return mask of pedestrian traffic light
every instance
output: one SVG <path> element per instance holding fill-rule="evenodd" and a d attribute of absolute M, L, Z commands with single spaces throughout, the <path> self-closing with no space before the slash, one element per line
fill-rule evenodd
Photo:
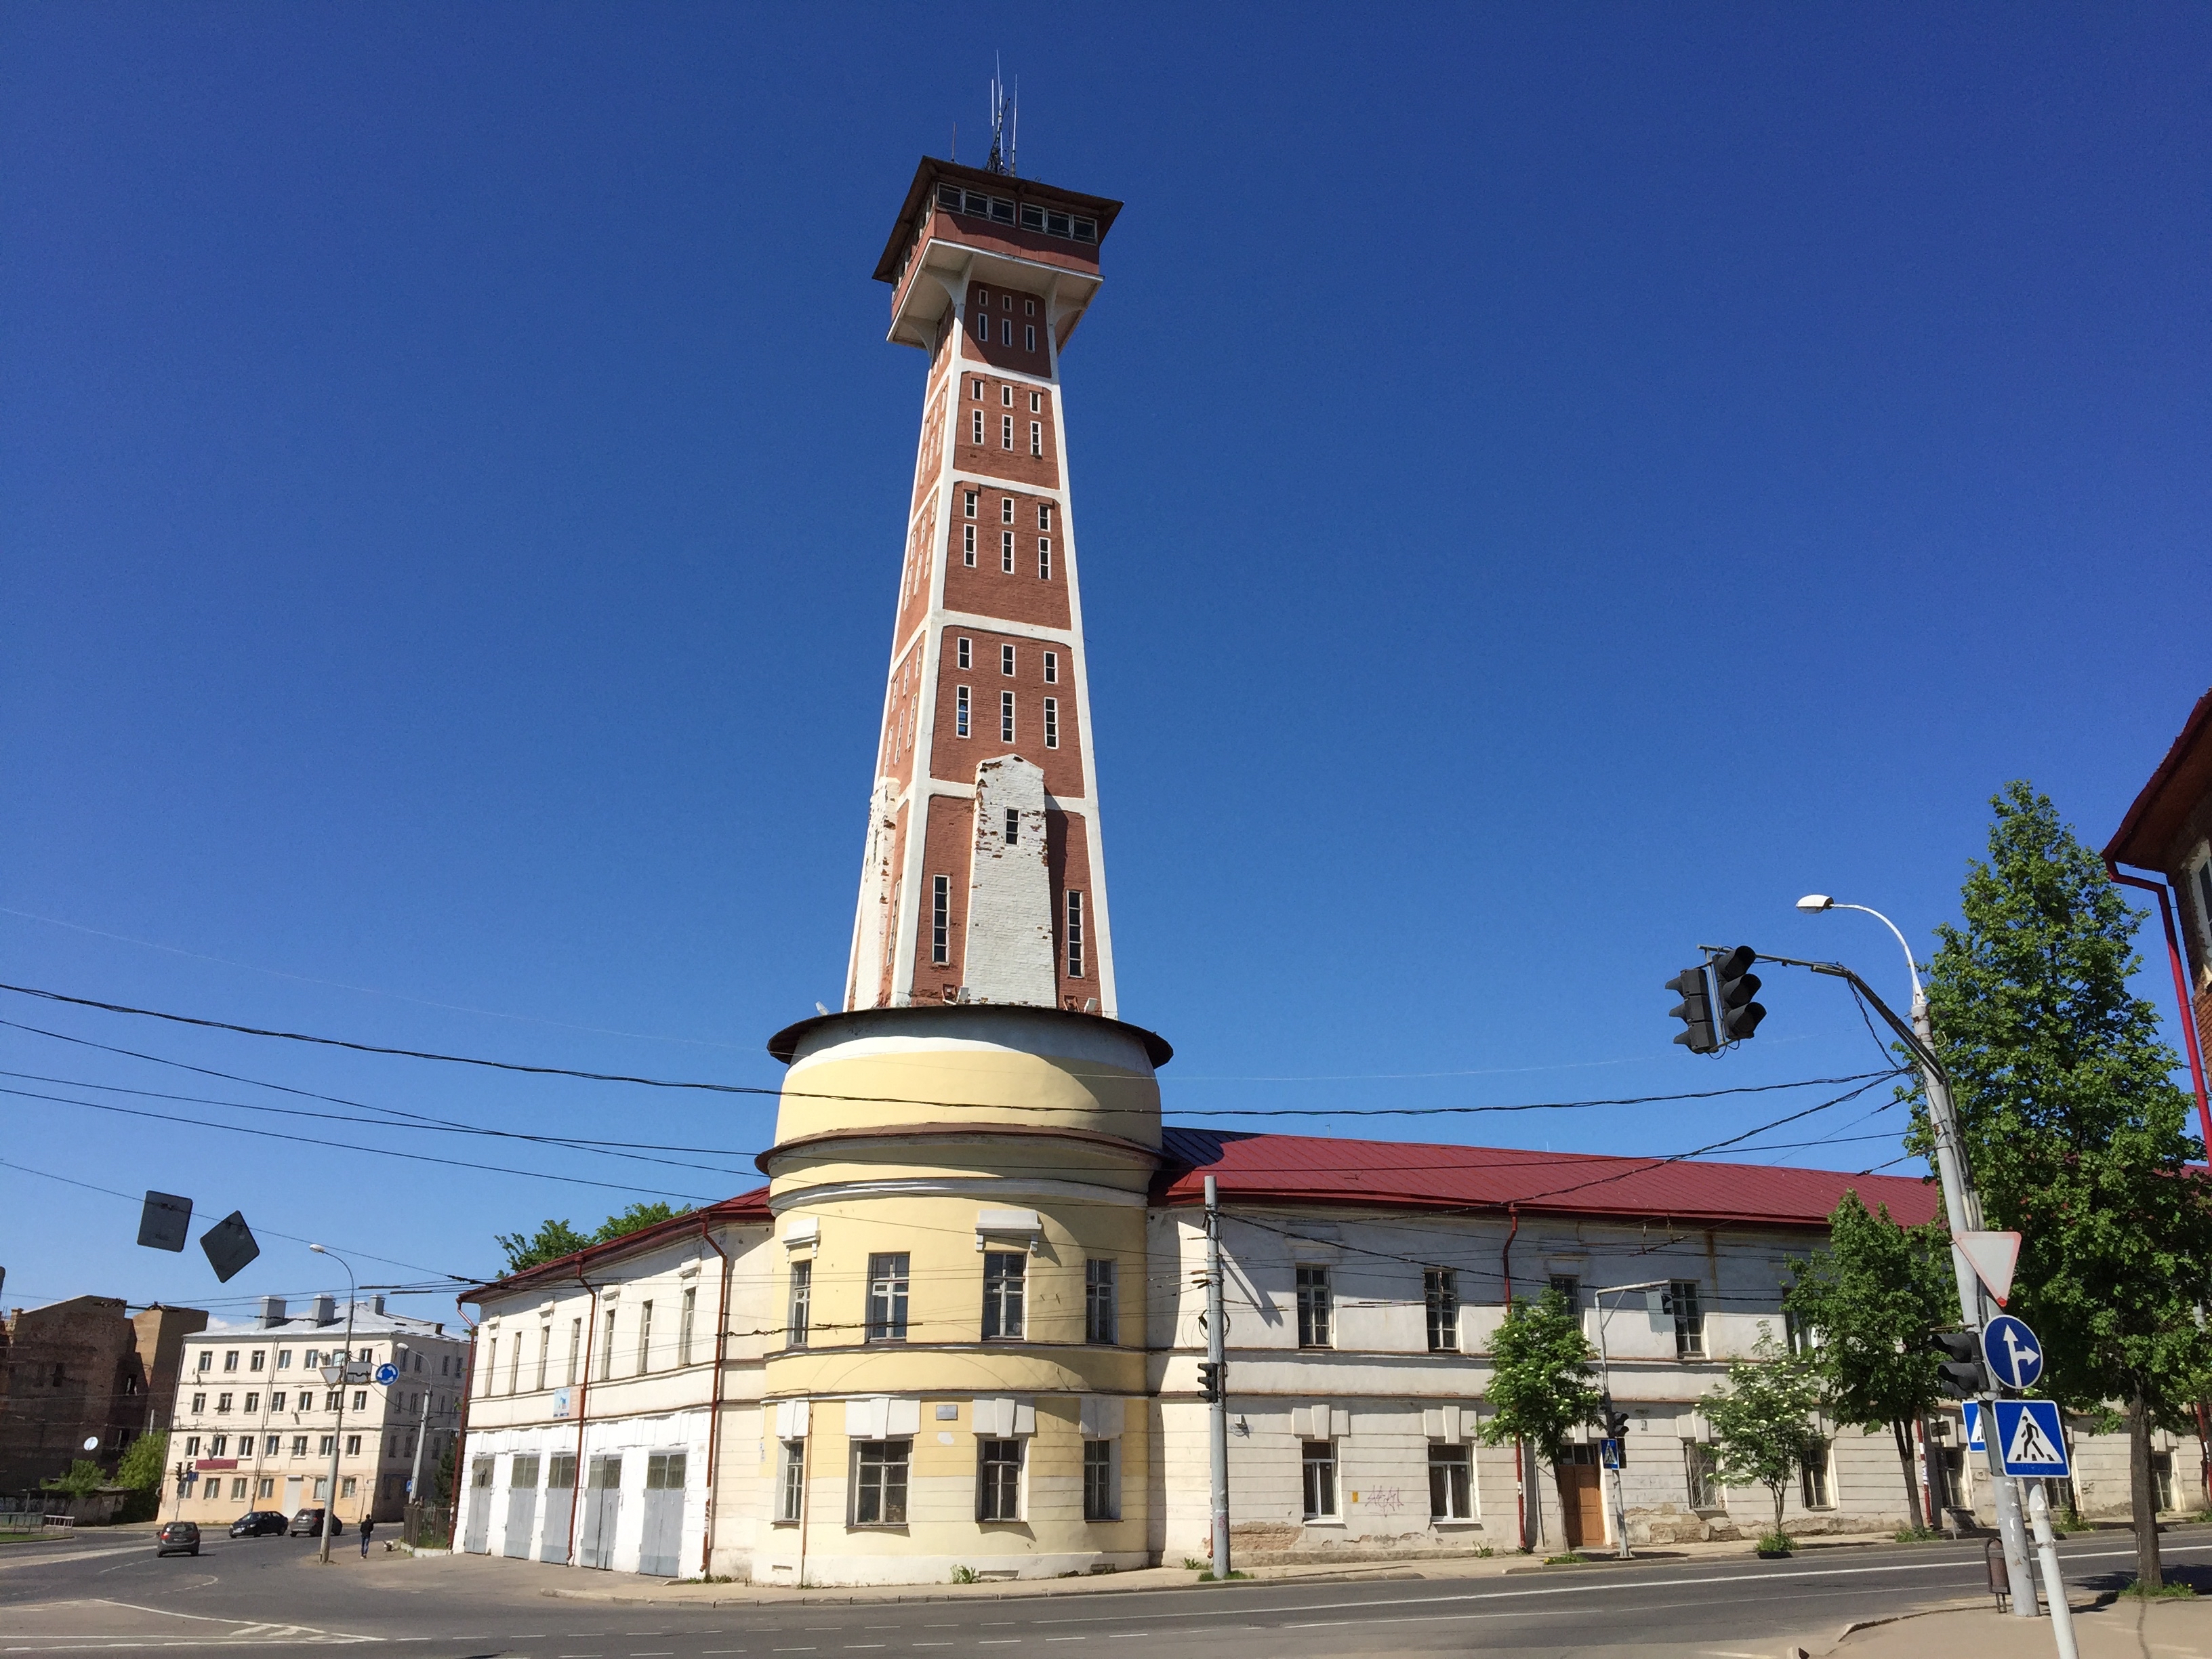
<path fill-rule="evenodd" d="M 1980 1340 L 1977 1334 L 1966 1330 L 1936 1333 L 1930 1340 L 1933 1349 L 1942 1357 L 1937 1369 L 1937 1384 L 1948 1397 L 1962 1400 L 1977 1398 L 1990 1391 L 1990 1377 L 1982 1358 Z"/>
<path fill-rule="evenodd" d="M 1199 1365 L 1201 1399 L 1211 1403 L 1224 1398 L 1224 1378 L 1226 1367 L 1224 1362 L 1201 1361 Z"/>
<path fill-rule="evenodd" d="M 1753 1000 L 1762 981 L 1748 971 L 1758 957 L 1748 945 L 1740 945 L 1716 957 L 1711 963 L 1716 986 L 1714 1009 L 1717 1020 L 1719 1042 L 1726 1044 L 1750 1038 L 1766 1013 L 1763 1006 Z"/>
<path fill-rule="evenodd" d="M 1665 988 L 1676 992 L 1681 1000 L 1671 1011 L 1672 1017 L 1684 1020 L 1686 1029 L 1674 1036 L 1674 1042 L 1686 1046 L 1692 1053 L 1707 1054 L 1717 1052 L 1720 1045 L 1717 1036 L 1704 968 L 1692 966 L 1665 983 Z"/>

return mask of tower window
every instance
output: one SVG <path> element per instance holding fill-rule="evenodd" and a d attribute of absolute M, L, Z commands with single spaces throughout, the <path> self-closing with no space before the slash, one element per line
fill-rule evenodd
<path fill-rule="evenodd" d="M 1057 684 L 1058 655 L 1057 652 L 1045 652 L 1042 656 L 1043 679 L 1048 684 Z"/>
<path fill-rule="evenodd" d="M 1036 330 L 1033 325 L 1024 326 L 1024 341 L 1025 349 L 1032 354 L 1036 350 Z"/>
<path fill-rule="evenodd" d="M 909 1255 L 902 1252 L 870 1255 L 869 1260 L 868 1288 L 866 1302 L 866 1339 L 872 1341 L 906 1340 L 909 1283 Z M 905 1446 L 905 1442 L 883 1443 Z"/>
<path fill-rule="evenodd" d="M 1035 413 L 1042 412 L 1042 392 L 1031 392 L 1029 397 L 1029 405 L 1030 412 Z"/>
<path fill-rule="evenodd" d="M 1012 311 L 1013 305 L 1013 296 L 1010 294 L 1002 294 L 1001 303 L 1003 308 L 1008 311 Z"/>
<path fill-rule="evenodd" d="M 1084 974 L 1084 896 L 1080 890 L 1070 890 L 1066 894 L 1066 929 L 1065 937 L 1067 976 L 1079 979 Z"/>
<path fill-rule="evenodd" d="M 964 739 L 970 736 L 970 691 L 969 686 L 962 685 L 956 689 L 956 735 Z"/>
<path fill-rule="evenodd" d="M 1058 706 L 1056 698 L 1048 697 L 1043 700 L 1042 708 L 1045 747 L 1050 750 L 1058 748 Z"/>
<path fill-rule="evenodd" d="M 1042 457 L 1042 423 L 1033 421 L 1030 424 L 1030 453 L 1034 457 Z"/>
<path fill-rule="evenodd" d="M 984 1339 L 1018 1339 L 1024 1335 L 1024 1322 L 1025 1255 L 1020 1252 L 987 1252 L 986 1256 L 981 1331 Z"/>
<path fill-rule="evenodd" d="M 1013 403 L 1013 390 L 1011 385 L 1001 386 L 1001 398 L 1002 406 L 1012 407 Z"/>
<path fill-rule="evenodd" d="M 1001 674 L 1011 677 L 1016 673 L 1016 647 L 1011 644 L 1002 644 L 1001 648 Z"/>
<path fill-rule="evenodd" d="M 975 325 L 976 336 L 980 342 L 988 343 L 990 337 L 990 320 L 988 316 L 979 313 Z"/>
<path fill-rule="evenodd" d="M 964 492 L 964 516 L 969 519 L 976 519 L 978 513 L 979 491 L 970 489 Z"/>
<path fill-rule="evenodd" d="M 974 568 L 976 562 L 976 531 L 974 526 L 963 526 L 963 565 L 969 568 Z"/>
<path fill-rule="evenodd" d="M 979 287 L 976 291 L 976 297 L 979 308 L 987 308 L 990 303 L 988 289 Z"/>
<path fill-rule="evenodd" d="M 1011 347 L 1012 343 L 1014 325 L 1011 319 L 1002 320 L 1001 330 L 1001 343 Z"/>
<path fill-rule="evenodd" d="M 1033 317 L 1036 314 L 1036 301 L 1033 298 L 1027 298 L 1024 303 L 1025 314 Z"/>
<path fill-rule="evenodd" d="M 1015 521 L 1014 500 L 1011 495 L 1001 499 L 1001 523 L 1011 525 Z"/>
<path fill-rule="evenodd" d="M 1002 573 L 1011 574 L 1014 568 L 1014 536 L 1012 531 L 1002 532 L 1001 562 Z"/>
<path fill-rule="evenodd" d="M 971 382 L 971 399 L 979 402 L 982 400 L 984 382 L 980 379 L 973 379 Z"/>
<path fill-rule="evenodd" d="M 972 420 L 971 442 L 980 446 L 984 441 L 984 417 L 981 410 L 973 411 Z"/>
<path fill-rule="evenodd" d="M 1015 720 L 1015 694 L 1010 690 L 1001 693 L 1001 741 L 1008 743 L 1014 741 Z"/>
<path fill-rule="evenodd" d="M 1037 509 L 1039 531 L 1048 531 L 1052 528 L 1051 519 L 1052 507 L 1049 503 L 1041 503 Z"/>
<path fill-rule="evenodd" d="M 950 878 L 945 875 L 938 875 L 932 878 L 932 915 L 933 920 L 932 958 L 933 963 L 944 964 L 949 962 L 949 916 Z"/>
<path fill-rule="evenodd" d="M 1050 580 L 1052 574 L 1051 544 L 1048 538 L 1039 538 L 1037 544 L 1038 567 L 1038 575 L 1041 580 Z"/>
<path fill-rule="evenodd" d="M 1004 839 L 1008 845 L 1018 844 L 1019 837 L 1020 814 L 1018 808 L 1006 808 L 1004 814 Z"/>
<path fill-rule="evenodd" d="M 1014 422 L 1012 416 L 1002 416 L 1002 426 L 1001 437 L 1003 448 L 1010 451 L 1014 448 Z"/>
<path fill-rule="evenodd" d="M 972 667 L 972 642 L 969 637 L 957 637 L 956 647 L 957 666 L 963 671 Z"/>

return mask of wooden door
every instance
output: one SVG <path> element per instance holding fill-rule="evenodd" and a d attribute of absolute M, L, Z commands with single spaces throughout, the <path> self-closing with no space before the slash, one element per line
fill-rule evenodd
<path fill-rule="evenodd" d="M 1567 1545 L 1571 1549 L 1599 1545 L 1605 1541 L 1605 1527 L 1602 1473 L 1597 1462 L 1598 1449 L 1593 1445 L 1575 1445 L 1557 1467 L 1559 1502 Z"/>

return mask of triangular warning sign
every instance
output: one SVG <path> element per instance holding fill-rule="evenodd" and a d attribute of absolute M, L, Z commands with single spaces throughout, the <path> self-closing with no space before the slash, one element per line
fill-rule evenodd
<path fill-rule="evenodd" d="M 2004 1461 L 2009 1465 L 2064 1463 L 2065 1460 L 2063 1451 L 2052 1445 L 2033 1412 L 2023 1411 L 2020 1415 L 2011 1443 L 2006 1449 Z"/>
<path fill-rule="evenodd" d="M 2021 1237 L 2017 1231 L 1964 1231 L 1954 1234 L 1954 1245 L 2000 1307 L 2007 1304 Z"/>

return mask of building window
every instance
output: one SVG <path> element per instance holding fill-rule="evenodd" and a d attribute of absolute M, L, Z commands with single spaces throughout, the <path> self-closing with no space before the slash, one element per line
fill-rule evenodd
<path fill-rule="evenodd" d="M 543 1392 L 546 1388 L 549 1382 L 552 1328 L 550 1323 L 540 1327 L 540 1342 L 535 1376 L 535 1389 Z"/>
<path fill-rule="evenodd" d="M 1024 346 L 1026 352 L 1034 353 L 1036 349 L 1036 335 L 1034 325 L 1024 325 Z"/>
<path fill-rule="evenodd" d="M 1331 1305 L 1329 1269 L 1322 1267 L 1300 1267 L 1296 1269 L 1296 1295 L 1299 1347 L 1327 1347 L 1331 1346 Z"/>
<path fill-rule="evenodd" d="M 1042 422 L 1032 421 L 1030 424 L 1030 453 L 1032 457 L 1041 458 L 1042 454 Z"/>
<path fill-rule="evenodd" d="M 605 1314 L 601 1340 L 601 1351 L 599 1363 L 599 1374 L 603 1379 L 611 1379 L 615 1341 L 616 1310 L 611 1308 Z"/>
<path fill-rule="evenodd" d="M 229 1413 L 233 1408 L 234 1395 L 228 1391 L 218 1394 L 216 1409 L 217 1413 Z"/>
<path fill-rule="evenodd" d="M 280 1390 L 273 1392 L 270 1397 L 271 1411 L 281 1412 L 286 1409 L 287 1392 Z"/>
<path fill-rule="evenodd" d="M 1816 1436 L 1807 1443 L 1800 1468 L 1802 1502 L 1807 1510 L 1831 1507 L 1829 1474 L 1829 1442 Z"/>
<path fill-rule="evenodd" d="M 1014 568 L 1014 536 L 1012 531 L 1002 532 L 1001 544 L 1001 567 L 1003 574 L 1012 574 Z"/>
<path fill-rule="evenodd" d="M 1457 1352 L 1459 1346 L 1458 1323 L 1458 1303 L 1455 1271 L 1448 1269 L 1425 1269 L 1424 1273 L 1427 1343 L 1430 1352 Z"/>
<path fill-rule="evenodd" d="M 1309 1520 L 1336 1516 L 1336 1462 L 1333 1440 L 1302 1442 L 1304 1516 Z"/>
<path fill-rule="evenodd" d="M 976 337 L 981 343 L 988 343 L 990 337 L 990 319 L 979 312 L 975 320 L 975 328 Z"/>
<path fill-rule="evenodd" d="M 979 492 L 973 489 L 963 490 L 964 502 L 964 517 L 972 520 L 977 517 L 978 510 Z"/>
<path fill-rule="evenodd" d="M 1013 342 L 1013 331 L 1014 325 L 1011 319 L 1001 319 L 1001 343 L 1010 347 Z"/>
<path fill-rule="evenodd" d="M 973 379 L 971 382 L 971 399 L 979 402 L 982 400 L 984 384 L 981 379 Z"/>
<path fill-rule="evenodd" d="M 210 1447 L 210 1456 L 220 1458 L 227 1455 L 228 1446 L 228 1436 L 217 1435 L 211 1440 Z M 250 1453 L 250 1441 L 247 1447 Z"/>
<path fill-rule="evenodd" d="M 243 1410 L 249 1414 L 258 1411 L 260 1397 L 258 1392 L 248 1392 L 245 1397 Z"/>
<path fill-rule="evenodd" d="M 949 963 L 949 910 L 950 878 L 945 875 L 938 875 L 932 878 L 932 963 L 941 966 Z"/>
<path fill-rule="evenodd" d="M 582 1348 L 582 1322 L 580 1318 L 573 1318 L 571 1323 L 564 1380 L 566 1385 L 574 1386 L 577 1380 L 578 1367 Z"/>
<path fill-rule="evenodd" d="M 803 1519 L 805 1446 L 805 1439 L 793 1438 L 781 1441 L 776 1519 L 780 1523 L 797 1523 Z"/>
<path fill-rule="evenodd" d="M 1000 650 L 1001 674 L 1007 677 L 1014 676 L 1017 671 L 1016 647 L 1011 644 L 1002 644 Z"/>
<path fill-rule="evenodd" d="M 688 1366 L 692 1363 L 692 1353 L 696 1291 L 696 1287 L 684 1289 L 681 1299 L 678 1343 L 678 1365 Z"/>
<path fill-rule="evenodd" d="M 897 1440 L 859 1443 L 855 1448 L 854 1522 L 854 1525 L 903 1525 L 906 1521 L 907 1492 L 911 1441 Z"/>
<path fill-rule="evenodd" d="M 346 1436 L 345 1455 L 350 1456 L 359 1455 L 361 1450 L 362 1437 L 357 1434 Z"/>
<path fill-rule="evenodd" d="M 313 1493 L 314 1499 L 325 1502 L 328 1500 L 329 1483 L 326 1477 L 318 1477 L 313 1480 Z"/>
<path fill-rule="evenodd" d="M 795 1261 L 790 1266 L 787 1322 L 787 1345 L 796 1349 L 808 1346 L 811 1304 L 811 1261 Z"/>
<path fill-rule="evenodd" d="M 1786 1352 L 1794 1356 L 1803 1356 L 1809 1353 L 1814 1345 L 1812 1334 L 1802 1322 L 1795 1312 L 1785 1309 L 1784 1312 L 1784 1341 Z"/>
<path fill-rule="evenodd" d="M 1002 448 L 1008 451 L 1014 449 L 1014 421 L 1012 416 L 1002 416 L 1001 433 Z"/>
<path fill-rule="evenodd" d="M 1032 391 L 1029 397 L 1029 409 L 1031 413 L 1042 412 L 1042 392 Z"/>
<path fill-rule="evenodd" d="M 1042 700 L 1042 711 L 1045 748 L 1054 750 L 1059 745 L 1058 724 L 1058 702 L 1056 698 L 1048 697 Z"/>
<path fill-rule="evenodd" d="M 349 1476 L 343 1479 L 341 1484 L 341 1498 L 352 1498 L 357 1494 L 357 1480 L 356 1477 Z"/>
<path fill-rule="evenodd" d="M 519 1393 L 519 1381 L 524 1341 L 521 1333 L 518 1331 L 514 1337 L 509 1371 L 509 1395 Z M 357 1397 L 356 1405 L 365 1405 L 365 1401 Z"/>
<path fill-rule="evenodd" d="M 204 1413 L 206 1407 L 206 1396 L 204 1393 L 196 1393 L 191 1397 L 191 1411 L 194 1415 Z"/>
<path fill-rule="evenodd" d="M 1004 840 L 1007 845 L 1018 845 L 1019 841 L 1020 811 L 1015 808 L 1006 808 L 1004 814 Z"/>
<path fill-rule="evenodd" d="M 974 525 L 963 526 L 963 556 L 964 568 L 975 568 L 976 562 L 976 532 Z"/>
<path fill-rule="evenodd" d="M 248 1369 L 257 1372 L 262 1370 L 264 1365 L 265 1351 L 255 1350 L 250 1353 Z"/>
<path fill-rule="evenodd" d="M 307 1452 L 307 1437 L 304 1435 L 295 1435 L 291 1441 L 290 1455 L 295 1457 L 305 1456 Z"/>
<path fill-rule="evenodd" d="M 963 671 L 972 667 L 972 641 L 966 637 L 959 637 L 957 641 L 956 647 L 957 666 Z"/>
<path fill-rule="evenodd" d="M 231 1499 L 236 1501 L 244 1499 L 246 1494 L 247 1480 L 244 1478 L 234 1478 L 231 1482 Z"/>
<path fill-rule="evenodd" d="M 636 1354 L 636 1373 L 641 1375 L 650 1370 L 650 1354 L 649 1350 L 653 1318 L 653 1303 L 649 1299 L 641 1304 Z"/>
<path fill-rule="evenodd" d="M 964 684 L 956 687 L 956 736 L 964 738 L 970 737 L 970 689 Z"/>
<path fill-rule="evenodd" d="M 1431 1516 L 1435 1520 L 1467 1520 L 1472 1518 L 1472 1491 L 1468 1448 L 1431 1443 L 1428 1449 L 1428 1463 Z"/>
<path fill-rule="evenodd" d="M 1080 978 L 1084 973 L 1084 909 L 1082 891 L 1071 889 L 1066 895 L 1066 952 L 1067 977 Z"/>
<path fill-rule="evenodd" d="M 276 1354 L 276 1369 L 289 1369 L 292 1363 L 292 1350 L 279 1350 Z"/>
<path fill-rule="evenodd" d="M 1112 1346 L 1117 1343 L 1116 1263 L 1111 1260 L 1093 1260 L 1085 1262 L 1085 1342 Z"/>
<path fill-rule="evenodd" d="M 1674 1318 L 1678 1357 L 1702 1357 L 1705 1352 L 1702 1314 L 1698 1300 L 1698 1286 L 1695 1281 L 1673 1280 L 1668 1299 Z"/>
<path fill-rule="evenodd" d="M 187 1437 L 185 1446 L 185 1455 L 189 1456 L 196 1456 L 199 1455 L 201 1442 L 200 1437 L 197 1436 Z"/>
<path fill-rule="evenodd" d="M 198 1352 L 197 1369 L 203 1373 L 211 1370 L 213 1364 L 213 1350 L 203 1350 Z"/>
<path fill-rule="evenodd" d="M 2212 967 L 2212 849 L 2201 853 L 2188 872 L 2186 885 L 2191 890 L 2197 914 L 2199 933 L 2198 964 L 2201 971 Z"/>
<path fill-rule="evenodd" d="M 1054 652 L 1047 652 L 1042 654 L 1042 672 L 1045 684 L 1054 684 L 1058 683 L 1058 653 Z"/>
<path fill-rule="evenodd" d="M 1011 408 L 1013 403 L 1013 394 L 1011 384 L 1001 386 L 1001 405 Z"/>
<path fill-rule="evenodd" d="M 867 1299 L 867 1339 L 871 1340 L 904 1340 L 907 1337 L 909 1258 L 908 1252 L 870 1255 Z"/>
<path fill-rule="evenodd" d="M 1019 1339 L 1024 1334 L 1024 1297 L 1026 1256 L 1021 1252 L 986 1252 L 983 1292 L 982 1334 L 983 1339 Z"/>
<path fill-rule="evenodd" d="M 986 1439 L 978 1441 L 977 1520 L 986 1522 L 1018 1520 L 1022 1443 L 1019 1439 Z"/>
<path fill-rule="evenodd" d="M 274 1496 L 275 1482 L 274 1477 L 262 1477 L 257 1481 L 256 1491 L 257 1498 L 265 1499 Z"/>
<path fill-rule="evenodd" d="M 1015 501 L 1012 496 L 1001 497 L 1001 523 L 1010 525 L 1015 522 Z"/>
<path fill-rule="evenodd" d="M 1001 695 L 1001 741 L 1010 743 L 1015 740 L 1015 693 L 1005 690 Z"/>
<path fill-rule="evenodd" d="M 1114 1471 L 1114 1441 L 1093 1438 L 1084 1443 L 1083 1484 L 1085 1520 L 1089 1521 L 1109 1521 L 1119 1519 Z"/>
<path fill-rule="evenodd" d="M 1551 1288 L 1558 1291 L 1565 1301 L 1568 1311 L 1578 1318 L 1582 1311 L 1579 1276 L 1571 1275 L 1551 1275 L 1548 1282 Z"/>

